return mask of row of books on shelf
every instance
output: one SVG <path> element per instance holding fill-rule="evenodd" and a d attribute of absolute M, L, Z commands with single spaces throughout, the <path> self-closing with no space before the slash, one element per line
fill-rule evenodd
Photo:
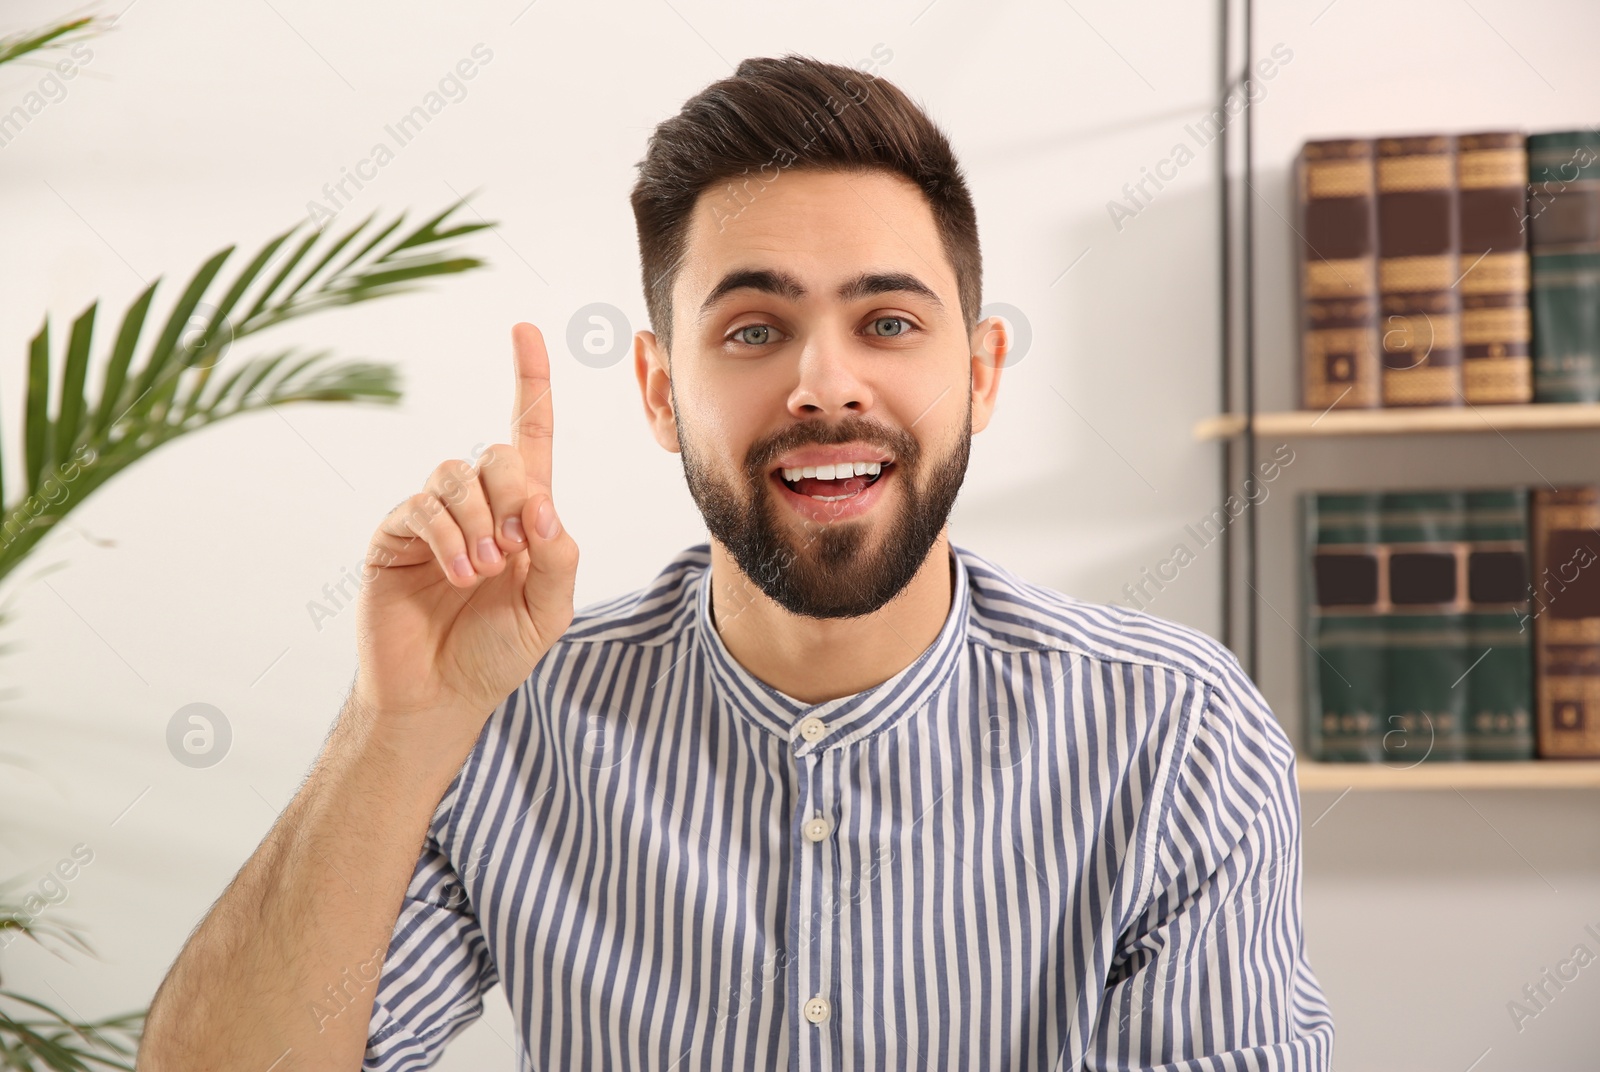
<path fill-rule="evenodd" d="M 1401 765 L 1432 761 L 1600 758 L 1600 486 L 1355 493 L 1313 492 L 1302 497 L 1306 559 L 1307 714 L 1304 749 L 1313 760 Z"/>
<path fill-rule="evenodd" d="M 1600 401 L 1600 130 L 1527 134 L 1515 131 L 1317 140 L 1304 143 L 1297 165 L 1302 406 L 1313 409 Z"/>

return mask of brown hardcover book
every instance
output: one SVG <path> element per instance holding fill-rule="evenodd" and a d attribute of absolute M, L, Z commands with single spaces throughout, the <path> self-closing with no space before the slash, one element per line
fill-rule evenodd
<path fill-rule="evenodd" d="M 1383 364 L 1382 398 L 1385 406 L 1460 405 L 1462 400 L 1459 269 L 1459 230 L 1455 176 L 1455 138 L 1449 135 L 1378 138 L 1376 145 L 1376 174 L 1379 260 L 1380 340 Z"/>
<path fill-rule="evenodd" d="M 1530 612 L 1534 629 L 1537 750 L 1542 758 L 1600 758 L 1600 486 L 1533 489 L 1531 538 L 1534 576 Z"/>
<path fill-rule="evenodd" d="M 1302 406 L 1308 409 L 1375 407 L 1381 403 L 1377 319 L 1377 225 L 1374 174 L 1374 144 L 1369 138 L 1310 141 L 1302 147 L 1297 170 L 1300 257 Z"/>
<path fill-rule="evenodd" d="M 1527 403 L 1533 400 L 1529 298 L 1530 265 L 1525 225 L 1527 157 L 1524 134 L 1520 132 L 1487 132 L 1457 136 L 1457 166 L 1463 395 L 1470 404 Z"/>

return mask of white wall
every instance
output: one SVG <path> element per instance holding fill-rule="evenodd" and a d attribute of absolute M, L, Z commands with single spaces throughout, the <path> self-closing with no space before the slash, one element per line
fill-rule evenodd
<path fill-rule="evenodd" d="M 580 603 L 641 586 L 672 553 L 704 536 L 677 463 L 646 435 L 628 363 L 591 370 L 555 347 L 579 306 L 608 301 L 645 326 L 628 192 L 650 128 L 744 56 L 799 51 L 846 64 L 893 52 L 880 71 L 924 103 L 952 135 L 978 202 L 987 267 L 985 298 L 1024 310 L 1033 346 L 1005 376 L 997 421 L 978 437 L 953 536 L 1032 579 L 1089 599 L 1112 600 L 1217 501 L 1216 450 L 1192 442 L 1190 425 L 1216 408 L 1214 149 L 1202 153 L 1137 217 L 1114 227 L 1105 204 L 1167 154 L 1212 102 L 1216 18 L 1210 3 L 994 3 L 814 4 L 776 8 L 692 2 L 582 5 L 556 0 L 338 4 L 137 0 L 79 78 L 0 154 L 8 236 L 0 257 L 0 430 L 14 455 L 26 343 L 47 310 L 58 333 L 96 296 L 117 317 L 147 279 L 186 274 L 231 241 L 250 251 L 294 220 L 479 42 L 494 52 L 475 80 L 340 216 L 339 225 L 408 206 L 417 217 L 479 187 L 474 206 L 502 226 L 471 241 L 494 267 L 402 298 L 291 326 L 281 336 L 398 364 L 407 394 L 397 410 L 307 406 L 237 420 L 161 450 L 90 500 L 33 557 L 57 572 L 14 582 L 0 750 L 29 756 L 36 769 L 0 772 L 0 874 L 33 882 L 80 841 L 96 853 L 56 915 L 87 926 L 102 959 L 64 961 L 15 945 L 0 960 L 7 985 L 93 1017 L 145 1005 L 179 946 L 297 788 L 354 671 L 352 611 L 314 628 L 306 604 L 358 561 L 373 525 L 440 461 L 505 437 L 510 405 L 509 325 L 530 318 L 552 339 L 558 412 L 557 501 L 583 549 Z M 1307 795 L 1305 911 L 1311 955 L 1337 1013 L 1339 1069 L 1466 1068 L 1489 1047 L 1477 1069 L 1590 1067 L 1600 983 L 1583 976 L 1519 1035 L 1504 1006 L 1600 921 L 1594 793 L 1394 794 Z M 1582 2 L 1262 0 L 1256 44 L 1293 49 L 1257 110 L 1262 401 L 1270 409 L 1293 404 L 1288 163 L 1304 136 L 1522 124 L 1539 130 L 1595 119 L 1600 90 L 1591 59 L 1600 13 Z M 1293 620 L 1292 491 L 1321 483 L 1453 481 L 1464 457 L 1482 481 L 1593 477 L 1583 436 L 1539 440 L 1305 445 L 1262 511 L 1265 597 Z M 163 740 L 168 718 L 192 701 L 220 707 L 235 735 L 225 762 L 197 771 L 175 763 Z M 1216 629 L 1217 555 L 1208 551 L 1151 608 L 1178 621 Z M 1287 723 L 1296 721 L 1298 639 L 1269 612 L 1263 617 L 1264 687 Z M 493 995 L 485 1018 L 457 1042 L 441 1068 L 512 1068 L 510 1015 Z M 66 11 L 65 5 L 12 0 L 0 32 L 32 26 Z M 22 100 L 44 68 L 0 70 L 0 110 Z M 18 487 L 19 458 L 6 458 L 8 487 Z"/>

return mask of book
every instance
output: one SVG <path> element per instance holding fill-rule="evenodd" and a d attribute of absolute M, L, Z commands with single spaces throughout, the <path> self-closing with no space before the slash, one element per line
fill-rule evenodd
<path fill-rule="evenodd" d="M 1515 761 L 1535 756 L 1533 665 L 1534 617 L 1528 560 L 1529 494 L 1525 488 L 1305 494 L 1301 497 L 1306 545 L 1306 712 L 1304 752 L 1321 761 L 1379 762 L 1402 768 L 1426 761 Z M 1600 562 L 1600 532 L 1595 533 L 1596 560 Z"/>
<path fill-rule="evenodd" d="M 1529 305 L 1530 265 L 1524 221 L 1528 165 L 1524 134 L 1505 130 L 1457 136 L 1456 176 L 1460 259 L 1460 289 L 1463 397 L 1470 404 L 1527 403 L 1533 401 L 1533 386 Z"/>
<path fill-rule="evenodd" d="M 1532 644 L 1530 613 L 1530 580 L 1527 550 L 1528 496 L 1525 488 L 1466 491 L 1466 538 L 1468 542 L 1466 627 L 1466 756 L 1471 760 L 1509 761 L 1534 759 Z"/>
<path fill-rule="evenodd" d="M 1378 346 L 1377 229 L 1373 141 L 1369 139 L 1337 139 L 1305 142 L 1297 162 L 1297 213 L 1298 219 L 1302 406 L 1311 409 L 1375 407 L 1381 403 Z"/>
<path fill-rule="evenodd" d="M 1379 544 L 1380 500 L 1379 494 L 1307 493 L 1301 496 L 1307 567 L 1304 576 L 1307 638 L 1305 666 L 1305 719 L 1303 751 L 1315 760 L 1330 762 L 1376 762 L 1383 758 L 1381 715 L 1385 677 L 1383 551 Z"/>
<path fill-rule="evenodd" d="M 1386 550 L 1388 600 L 1383 628 L 1386 655 L 1382 713 L 1384 762 L 1403 767 L 1426 761 L 1449 761 L 1466 759 L 1467 676 L 1466 569 L 1467 562 L 1465 493 L 1461 491 L 1409 491 L 1382 494 L 1379 537 Z"/>
<path fill-rule="evenodd" d="M 1536 737 L 1538 755 L 1543 758 L 1600 758 L 1600 485 L 1554 489 L 1538 488 L 1532 492 L 1530 535 L 1533 555 L 1531 607 L 1535 653 Z"/>
<path fill-rule="evenodd" d="M 1529 177 L 1526 213 L 1529 226 L 1532 273 L 1530 297 L 1535 400 L 1541 402 L 1600 402 L 1600 131 L 1582 130 L 1529 135 L 1527 141 Z"/>
<path fill-rule="evenodd" d="M 1459 405 L 1462 401 L 1459 270 L 1459 227 L 1457 208 L 1455 141 L 1451 135 L 1435 135 L 1379 138 L 1376 143 L 1375 177 L 1378 226 L 1378 284 L 1380 304 L 1380 352 L 1382 360 L 1382 404 L 1388 406 Z"/>

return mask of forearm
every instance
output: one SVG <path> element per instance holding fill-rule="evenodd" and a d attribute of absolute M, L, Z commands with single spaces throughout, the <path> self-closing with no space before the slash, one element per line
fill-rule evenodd
<path fill-rule="evenodd" d="M 258 1068 L 353 1072 L 360 1067 L 379 972 L 432 815 L 470 745 L 420 754 L 372 731 L 371 722 L 347 707 L 308 779 L 184 947 L 154 999 L 139 1056 L 140 1070 Z"/>

